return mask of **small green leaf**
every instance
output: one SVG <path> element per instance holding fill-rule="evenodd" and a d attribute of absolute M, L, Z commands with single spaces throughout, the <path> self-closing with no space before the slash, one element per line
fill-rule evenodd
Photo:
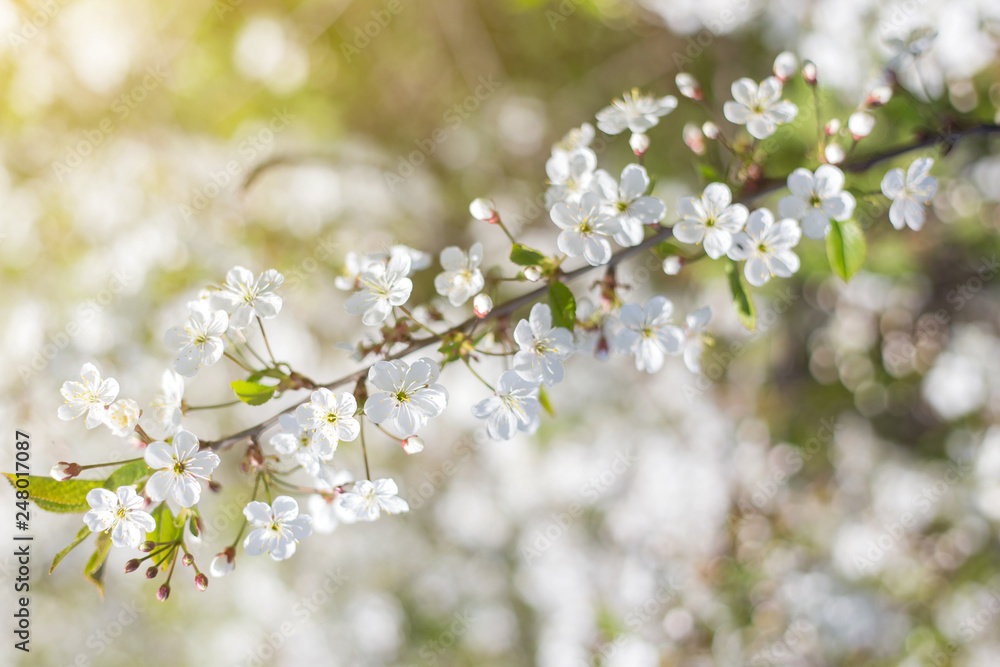
<path fill-rule="evenodd" d="M 138 460 L 126 464 L 120 467 L 111 474 L 103 483 L 103 487 L 114 492 L 121 486 L 128 486 L 133 484 L 144 477 L 150 474 L 151 470 L 144 460 Z"/>
<path fill-rule="evenodd" d="M 238 399 L 247 404 L 255 406 L 262 405 L 270 400 L 278 387 L 259 384 L 259 383 L 237 380 L 230 383 Z"/>
<path fill-rule="evenodd" d="M 550 417 L 554 417 L 555 413 L 548 395 L 543 386 L 539 386 L 539 401 L 542 407 Z"/>
<path fill-rule="evenodd" d="M 538 251 L 518 243 L 514 243 L 511 250 L 510 256 L 510 260 L 514 263 L 520 266 L 534 266 L 542 264 L 547 257 Z"/>
<path fill-rule="evenodd" d="M 86 501 L 87 494 L 91 489 L 102 487 L 103 481 L 99 480 L 86 480 L 72 479 L 60 482 L 49 477 L 35 476 L 29 476 L 20 478 L 29 480 L 27 488 L 31 499 L 39 509 L 59 513 L 72 513 L 89 511 L 90 506 Z M 14 486 L 18 477 L 9 473 L 3 473 L 10 483 Z"/>
<path fill-rule="evenodd" d="M 84 577 L 97 586 L 102 597 L 104 596 L 104 586 L 103 582 L 104 574 L 104 565 L 112 544 L 111 535 L 107 532 L 103 532 L 98 535 L 96 543 L 96 549 L 88 561 L 84 569 Z"/>
<path fill-rule="evenodd" d="M 549 287 L 549 299 L 552 310 L 552 320 L 554 326 L 565 328 L 573 332 L 576 322 L 576 304 L 574 295 L 571 291 L 564 283 L 557 281 L 553 281 Z"/>
<path fill-rule="evenodd" d="M 78 545 L 91 535 L 91 529 L 87 526 L 83 526 L 73 541 L 59 552 L 54 557 L 49 570 L 49 574 L 51 574 L 65 557 L 67 555 Z"/>
<path fill-rule="evenodd" d="M 831 221 L 831 228 L 826 239 L 826 247 L 828 259 L 833 272 L 846 282 L 863 266 L 867 252 L 867 243 L 863 231 L 858 223 L 854 219 L 843 222 Z"/>
<path fill-rule="evenodd" d="M 753 332 L 756 326 L 756 316 L 754 304 L 747 290 L 740 272 L 739 267 L 735 261 L 730 260 L 725 264 L 730 287 L 739 321 L 748 329 Z"/>
<path fill-rule="evenodd" d="M 148 540 L 160 543 L 176 541 L 183 531 L 183 526 L 178 526 L 174 517 L 166 503 L 161 503 L 156 509 L 151 512 L 156 524 L 156 528 L 146 536 Z"/>

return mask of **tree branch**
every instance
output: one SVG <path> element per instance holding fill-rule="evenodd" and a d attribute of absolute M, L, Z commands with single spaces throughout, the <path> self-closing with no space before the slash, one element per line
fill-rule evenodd
<path fill-rule="evenodd" d="M 863 172 L 875 165 L 916 150 L 930 147 L 940 143 L 948 150 L 960 140 L 966 137 L 1000 133 L 1000 126 L 993 124 L 984 124 L 943 135 L 939 134 L 926 136 L 907 144 L 862 158 L 841 166 L 843 171 L 853 173 Z M 414 341 L 404 349 L 391 355 L 386 359 L 398 359 L 430 346 L 450 334 L 466 331 L 478 322 L 483 323 L 513 314 L 517 310 L 543 297 L 549 288 L 544 285 L 500 305 L 483 318 L 473 316 L 445 332 Z M 638 245 L 624 249 L 613 255 L 607 264 L 599 266 L 584 265 L 561 275 L 562 280 L 573 280 L 595 269 L 612 267 L 631 257 L 651 249 L 672 236 L 672 228 L 664 228 Z M 245 439 L 255 437 L 268 428 L 276 424 L 280 416 L 291 412 L 307 401 L 303 400 L 262 422 L 237 433 L 218 440 L 203 442 L 202 448 L 217 450 L 225 449 Z M 787 178 L 768 182 L 741 197 L 736 201 L 746 204 L 784 188 L 786 184 Z M 355 372 L 319 386 L 330 389 L 351 383 L 356 383 L 366 377 L 371 365 Z"/>

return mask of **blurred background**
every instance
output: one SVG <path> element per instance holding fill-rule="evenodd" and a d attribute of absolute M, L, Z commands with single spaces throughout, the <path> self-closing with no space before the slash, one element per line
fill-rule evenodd
<path fill-rule="evenodd" d="M 396 442 L 373 437 L 369 447 L 375 476 L 395 476 L 411 513 L 308 538 L 289 562 L 238 556 L 236 572 L 198 593 L 190 571 L 178 572 L 169 603 L 157 603 L 151 583 L 120 571 L 129 554 L 112 553 L 105 599 L 79 575 L 87 555 L 81 546 L 49 577 L 47 563 L 77 533 L 81 517 L 33 512 L 32 653 L 2 647 L 4 665 L 328 665 L 479 666 L 1000 665 L 1000 430 L 999 143 L 982 138 L 962 142 L 945 158 L 930 148 L 851 179 L 862 214 L 879 203 L 878 183 L 887 169 L 932 154 L 941 186 L 923 231 L 894 231 L 882 213 L 862 219 L 872 247 L 865 270 L 846 285 L 830 274 L 822 243 L 802 243 L 803 270 L 754 293 L 761 327 L 752 336 L 737 324 L 721 266 L 698 266 L 667 277 L 651 255 L 621 268 L 629 302 L 667 293 L 684 313 L 708 303 L 715 314 L 701 378 L 674 362 L 655 375 L 638 374 L 628 359 L 572 358 L 567 381 L 550 392 L 556 413 L 536 436 L 491 443 L 468 412 L 483 390 L 461 367 L 445 369 L 452 404 L 424 433 L 425 452 L 407 457 Z M 470 219 L 468 201 L 490 195 L 526 244 L 551 251 L 557 232 L 541 207 L 550 144 L 631 87 L 670 95 L 678 70 L 696 74 L 717 110 L 737 77 L 767 77 L 775 55 L 786 48 L 817 62 L 825 116 L 847 120 L 913 30 L 931 26 L 939 33 L 925 54 L 900 65 L 903 84 L 855 155 L 862 156 L 953 120 L 997 122 L 1000 6 L 991 0 L 821 1 L 759 0 L 352 0 L 256 1 L 0 0 L 0 137 L 2 422 L 32 435 L 34 472 L 42 475 L 58 460 L 89 462 L 137 455 L 125 440 L 56 419 L 60 385 L 89 360 L 120 382 L 123 395 L 147 405 L 172 358 L 161 337 L 184 316 L 186 302 L 236 264 L 285 273 L 284 309 L 267 328 L 276 355 L 321 382 L 360 367 L 335 343 L 360 339 L 361 323 L 343 311 L 346 294 L 332 287 L 346 254 L 404 243 L 436 254 L 446 245 L 484 242 L 487 265 L 503 262 L 506 246 L 496 229 Z M 685 101 L 653 131 L 647 163 L 671 219 L 677 197 L 700 190 L 718 151 L 697 157 L 681 141 L 681 127 L 709 116 Z M 205 494 L 206 537 L 195 553 L 203 568 L 233 537 L 250 482 L 238 472 L 239 448 L 223 454 L 220 494 Z M 785 87 L 804 120 L 780 130 L 769 150 L 767 176 L 817 164 L 809 94 L 799 79 Z M 205 440 L 232 433 L 277 411 L 270 405 L 189 414 L 187 426 Z M 187 384 L 192 405 L 228 401 L 233 370 L 219 363 Z M 616 175 L 631 158 L 626 139 L 601 140 L 600 165 Z M 434 267 L 417 275 L 412 304 L 432 298 Z M 360 474 L 360 452 L 344 445 L 335 465 Z M 13 557 L 0 556 L 5 601 L 12 605 Z M 585 277 L 573 285 L 580 299 L 591 286 Z"/>

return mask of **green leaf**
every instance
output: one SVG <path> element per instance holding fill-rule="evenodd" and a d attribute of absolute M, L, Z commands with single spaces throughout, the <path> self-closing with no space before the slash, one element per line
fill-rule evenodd
<path fill-rule="evenodd" d="M 706 183 L 715 182 L 723 182 L 725 181 L 715 168 L 706 164 L 699 164 L 698 169 L 699 173 Z"/>
<path fill-rule="evenodd" d="M 748 329 L 753 332 L 756 326 L 756 316 L 754 304 L 747 290 L 737 263 L 731 260 L 726 263 L 726 269 L 730 287 L 739 321 Z"/>
<path fill-rule="evenodd" d="M 21 477 L 28 480 L 28 489 L 31 499 L 39 509 L 59 513 L 72 513 L 89 511 L 90 506 L 86 501 L 87 494 L 91 489 L 102 487 L 104 481 L 98 480 L 86 480 L 72 479 L 60 482 L 49 477 L 35 476 Z M 8 473 L 3 473 L 14 488 L 18 476 Z"/>
<path fill-rule="evenodd" d="M 564 283 L 557 281 L 553 281 L 549 287 L 549 299 L 552 310 L 552 318 L 554 326 L 565 328 L 572 332 L 576 323 L 576 304 L 574 295 L 571 291 Z"/>
<path fill-rule="evenodd" d="M 107 532 L 103 532 L 98 535 L 96 543 L 96 549 L 88 561 L 84 569 L 84 577 L 97 586 L 102 597 L 104 596 L 104 586 L 103 582 L 104 574 L 104 565 L 112 544 L 111 535 Z"/>
<path fill-rule="evenodd" d="M 255 406 L 262 405 L 270 400 L 273 396 L 277 388 L 276 386 L 269 386 L 247 381 L 237 380 L 230 383 L 238 399 L 245 403 Z"/>
<path fill-rule="evenodd" d="M 144 460 L 140 459 L 126 464 L 120 467 L 111 474 L 103 483 L 103 487 L 114 492 L 121 486 L 126 486 L 131 485 L 151 473 L 151 470 Z"/>
<path fill-rule="evenodd" d="M 831 228 L 826 239 L 826 247 L 828 259 L 832 270 L 842 279 L 846 282 L 863 266 L 867 252 L 867 243 L 863 231 L 858 223 L 854 219 L 843 222 L 831 221 Z"/>
<path fill-rule="evenodd" d="M 178 526 L 174 516 L 165 502 L 162 503 L 151 513 L 156 523 L 156 528 L 147 535 L 147 540 L 153 541 L 158 543 L 175 541 L 181 534 L 183 530 L 183 526 Z"/>
<path fill-rule="evenodd" d="M 91 529 L 87 526 L 83 526 L 73 541 L 59 552 L 54 557 L 49 570 L 49 574 L 51 574 L 65 557 L 67 555 L 78 545 L 91 535 Z"/>
<path fill-rule="evenodd" d="M 554 417 L 555 413 L 550 401 L 548 394 L 545 390 L 544 386 L 539 386 L 539 401 L 542 407 L 550 417 Z"/>
<path fill-rule="evenodd" d="M 547 257 L 538 251 L 518 243 L 514 243 L 511 250 L 510 256 L 510 260 L 514 263 L 520 266 L 534 266 L 542 264 Z"/>

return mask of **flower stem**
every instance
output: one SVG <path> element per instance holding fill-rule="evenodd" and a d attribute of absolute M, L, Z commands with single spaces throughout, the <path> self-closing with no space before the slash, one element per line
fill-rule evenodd
<path fill-rule="evenodd" d="M 131 463 L 144 460 L 142 456 L 137 458 L 129 459 L 122 461 L 107 462 L 80 466 L 80 471 L 85 470 L 110 466 L 122 466 Z"/>
<path fill-rule="evenodd" d="M 269 344 L 269 341 L 261 318 L 258 315 L 256 318 L 267 350 L 271 360 L 272 365 L 277 366 L 277 362 Z"/>
<path fill-rule="evenodd" d="M 211 405 L 197 406 L 187 406 L 185 411 L 208 410 L 229 407 L 240 403 L 242 402 L 238 399 L 223 403 Z"/>
<path fill-rule="evenodd" d="M 462 359 L 465 364 L 477 379 L 478 379 L 488 388 L 493 392 L 496 393 L 496 391 L 493 386 L 484 379 L 473 367 L 467 358 L 463 357 Z"/>
<path fill-rule="evenodd" d="M 232 355 L 228 351 L 224 351 L 223 353 L 225 357 L 229 358 L 229 359 L 248 372 L 253 373 L 253 369 L 249 367 L 249 366 Z"/>
<path fill-rule="evenodd" d="M 360 428 L 360 439 L 366 474 L 366 479 L 371 480 L 370 468 L 367 454 L 366 443 L 364 433 L 364 419 L 359 420 Z"/>

